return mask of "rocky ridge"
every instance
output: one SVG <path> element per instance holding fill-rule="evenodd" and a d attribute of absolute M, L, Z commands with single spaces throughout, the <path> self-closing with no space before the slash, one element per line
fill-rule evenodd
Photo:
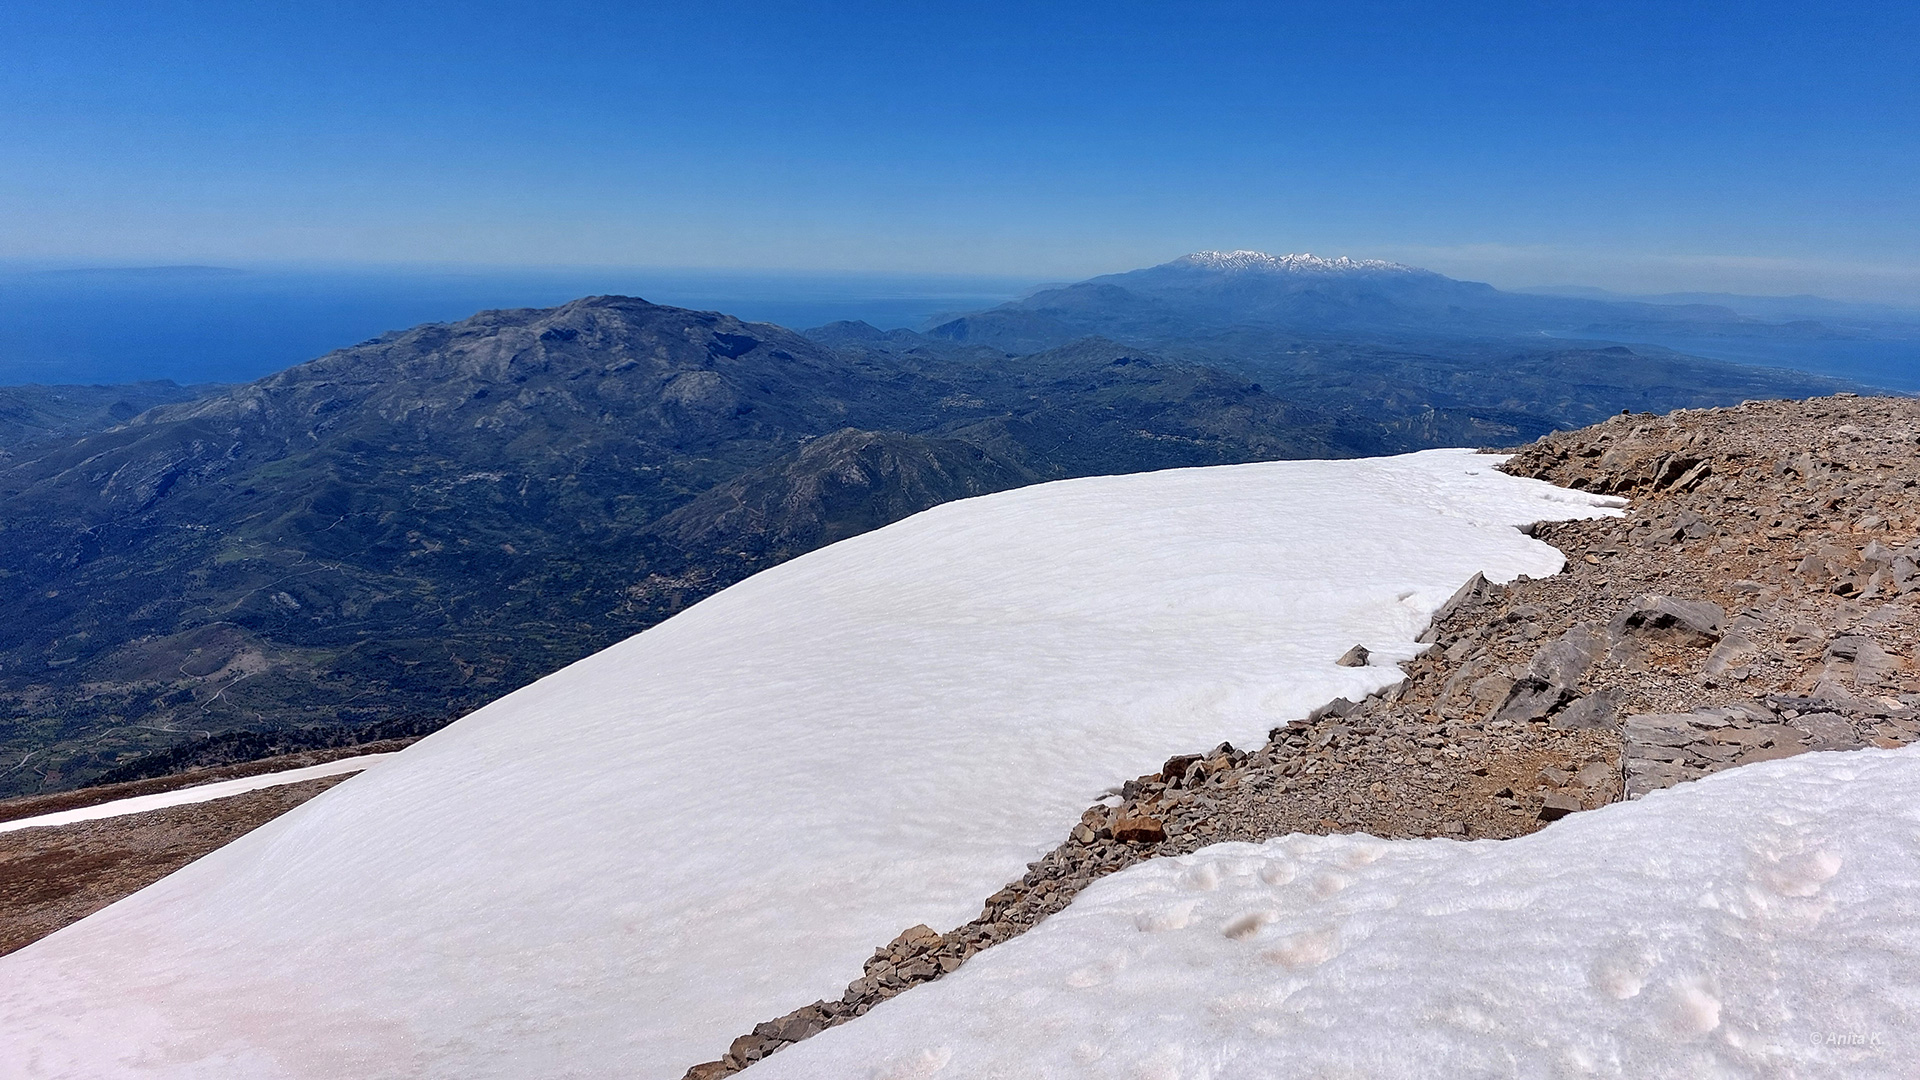
<path fill-rule="evenodd" d="M 1513 454 L 1506 471 L 1630 499 L 1625 517 L 1537 524 L 1528 531 L 1568 555 L 1562 574 L 1500 585 L 1476 576 L 1438 611 L 1403 682 L 1360 703 L 1341 699 L 1272 731 L 1266 745 L 1248 752 L 1228 745 L 1170 759 L 1160 771 L 1128 781 L 1087 811 L 1062 844 L 986 901 L 979 918 L 945 933 L 917 925 L 876 951 L 840 1000 L 812 1003 L 736 1038 L 722 1058 L 690 1068 L 685 1080 L 713 1080 L 956 969 L 976 952 L 1026 931 L 1097 878 L 1147 858 L 1181 854 L 1224 840 L 1259 841 L 1291 833 L 1365 832 L 1382 837 L 1512 838 L 1566 815 L 1740 765 L 1812 751 L 1901 746 L 1920 738 L 1920 679 L 1914 653 L 1920 627 L 1920 400 L 1841 396 L 1617 417 L 1590 428 L 1550 435 Z M 1335 662 L 1358 666 L 1372 659 L 1358 646 Z"/>

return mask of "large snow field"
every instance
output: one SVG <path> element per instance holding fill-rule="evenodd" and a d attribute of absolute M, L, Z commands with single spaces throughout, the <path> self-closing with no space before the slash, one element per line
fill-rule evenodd
<path fill-rule="evenodd" d="M 1142 863 L 1092 884 L 1066 908 L 1025 935 L 976 956 L 951 976 L 881 1004 L 865 1016 L 775 1054 L 743 1074 L 753 1080 L 853 1078 L 1109 1078 L 1131 1080 L 1267 1080 L 1271 1078 L 1620 1078 L 1915 1077 L 1920 1062 L 1920 748 L 1815 754 L 1747 767 L 1562 820 L 1535 835 L 1508 841 L 1384 841 L 1364 836 L 1288 836 L 1260 844 L 1222 843 L 1182 857 Z"/>
<path fill-rule="evenodd" d="M 1258 746 L 1269 728 L 1337 695 L 1357 697 L 1393 682 L 1433 609 L 1476 570 L 1498 580 L 1557 571 L 1561 554 L 1515 530 L 1522 522 L 1613 513 L 1610 501 L 1495 472 L 1496 457 L 1440 450 L 1385 460 L 1271 463 L 1057 482 L 949 504 L 766 571 L 641 634 L 493 703 L 162 882 L 0 961 L 0 1076 L 674 1078 L 759 1022 L 844 989 L 871 950 L 917 922 L 949 929 L 1058 840 L 1105 788 L 1225 739 Z M 1341 669 L 1332 660 L 1361 642 L 1382 666 Z"/>

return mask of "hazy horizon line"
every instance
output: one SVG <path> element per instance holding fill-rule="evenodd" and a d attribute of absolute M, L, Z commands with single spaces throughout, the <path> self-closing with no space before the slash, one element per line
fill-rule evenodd
<path fill-rule="evenodd" d="M 1088 272 L 1079 277 L 1031 273 L 831 266 L 774 266 L 569 262 L 494 262 L 434 260 L 354 260 L 319 258 L 224 258 L 206 255 L 165 257 L 0 256 L 0 274 L 47 276 L 78 275 L 173 277 L 290 274 L 444 277 L 451 279 L 514 276 L 556 278 L 630 275 L 729 284 L 790 282 L 904 284 L 961 289 L 977 288 L 986 293 L 1035 290 L 1158 265 L 1194 252 L 1183 252 L 1159 260 Z M 1821 289 L 1812 284 L 1774 289 L 1757 289 L 1708 280 L 1638 285 L 1593 283 L 1621 275 L 1595 266 L 1591 276 L 1533 276 L 1474 273 L 1446 267 L 1447 258 L 1424 260 L 1400 252 L 1397 260 L 1461 280 L 1483 282 L 1507 292 L 1530 293 L 1580 290 L 1631 299 L 1690 294 L 1709 294 L 1784 300 L 1804 298 L 1920 311 L 1920 294 L 1894 299 L 1881 290 Z M 1733 257 L 1694 256 L 1684 262 L 1722 262 Z M 1317 251 L 1275 251 L 1268 254 L 1324 254 Z M 1891 274 L 1895 268 L 1861 267 Z M 1378 256 L 1340 252 L 1356 259 Z M 1197 248 L 1193 251 L 1259 249 Z"/>

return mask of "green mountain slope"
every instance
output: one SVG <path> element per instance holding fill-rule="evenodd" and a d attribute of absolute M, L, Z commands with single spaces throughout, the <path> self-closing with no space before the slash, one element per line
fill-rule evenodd
<path fill-rule="evenodd" d="M 181 386 L 167 379 L 145 382 L 111 385 L 28 385 L 0 386 L 0 462 L 4 462 L 17 447 L 27 444 L 103 430 L 129 420 L 154 406 L 206 397 L 225 388 L 215 385 Z"/>

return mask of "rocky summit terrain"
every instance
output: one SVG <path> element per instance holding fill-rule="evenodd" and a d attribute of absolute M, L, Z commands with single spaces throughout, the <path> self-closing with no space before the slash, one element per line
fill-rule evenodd
<path fill-rule="evenodd" d="M 1249 750 L 1223 745 L 1170 759 L 1159 772 L 1127 781 L 1086 812 L 1061 845 L 987 900 L 978 919 L 943 934 L 917 925 L 879 948 L 840 1000 L 816 1002 L 760 1024 L 687 1074 L 689 1080 L 713 1080 L 957 968 L 976 952 L 1026 931 L 1099 877 L 1145 859 L 1185 853 L 1222 840 L 1258 841 L 1291 833 L 1364 832 L 1383 837 L 1514 838 L 1578 812 L 1745 764 L 1814 751 L 1904 746 L 1920 735 L 1920 400 L 1839 396 L 1802 401 L 1753 401 L 1734 407 L 1618 416 L 1596 426 L 1547 436 L 1512 455 L 1506 471 L 1627 499 L 1624 517 L 1532 525 L 1532 534 L 1567 554 L 1563 573 L 1499 585 L 1475 577 L 1438 611 L 1403 682 L 1362 702 L 1336 700 Z M 1359 646 L 1336 661 L 1355 666 L 1372 660 Z"/>

